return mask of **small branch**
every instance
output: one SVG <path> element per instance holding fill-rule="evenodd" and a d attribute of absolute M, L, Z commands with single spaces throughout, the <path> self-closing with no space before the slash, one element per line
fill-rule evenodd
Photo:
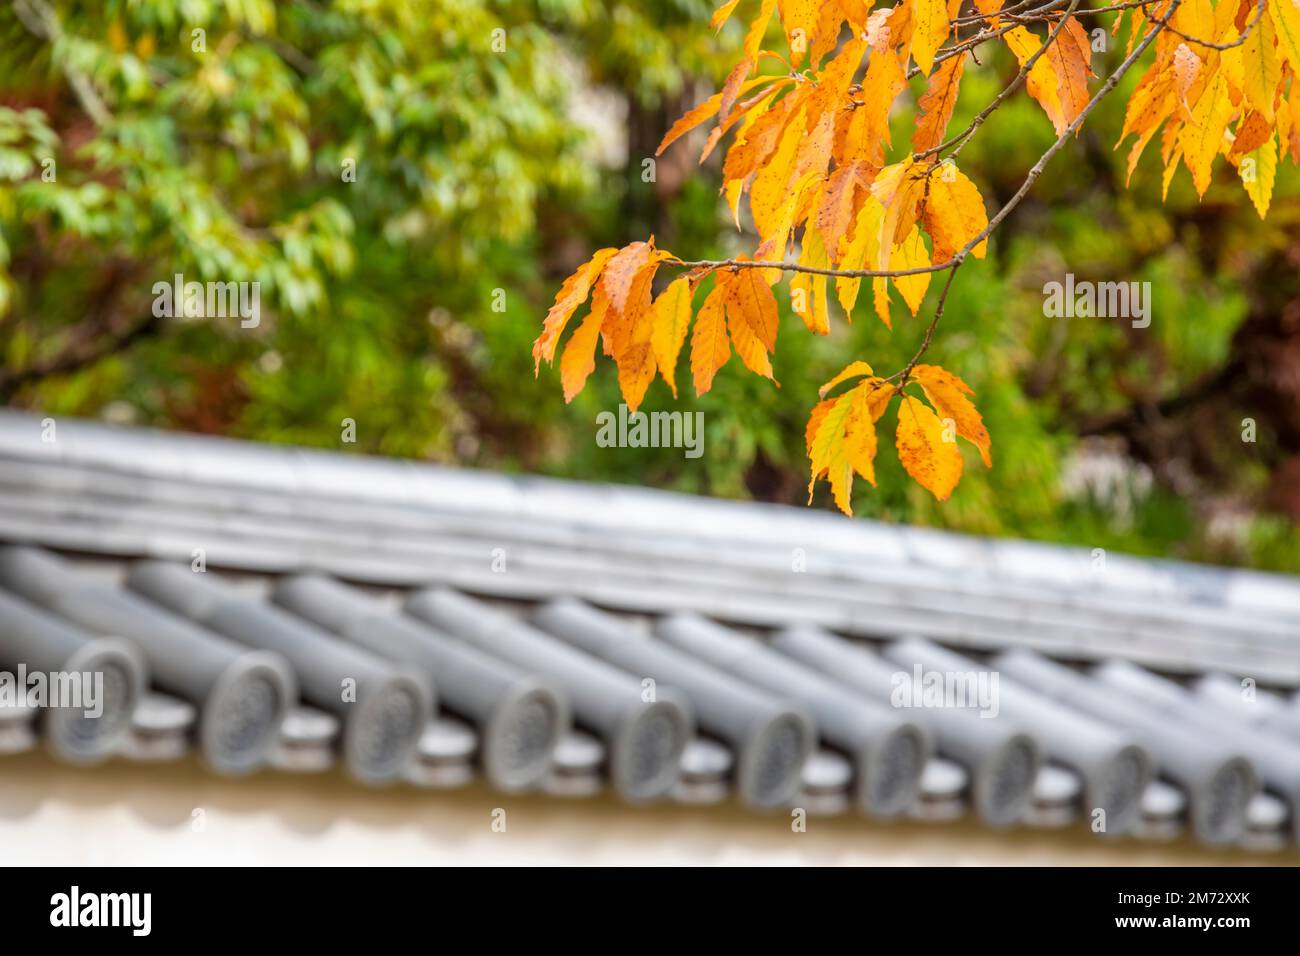
<path fill-rule="evenodd" d="M 954 147 L 960 148 L 1004 101 L 1018 90 L 1034 66 L 1056 40 L 1077 8 L 1081 0 L 1071 0 L 1070 4 L 1059 22 L 1049 35 L 1044 43 L 1028 57 L 1015 77 L 989 104 L 974 117 L 970 125 L 961 133 L 944 143 L 913 155 L 914 160 L 919 160 Z"/>
<path fill-rule="evenodd" d="M 1237 40 L 1227 43 L 1215 43 L 1187 35 L 1172 27 L 1165 27 L 1169 32 L 1189 43 L 1195 44 L 1212 50 L 1223 51 L 1235 48 L 1244 44 L 1251 34 L 1264 12 L 1264 0 L 1259 0 L 1254 16 Z M 1149 21 L 1153 22 L 1148 11 L 1144 10 L 1144 14 Z"/>

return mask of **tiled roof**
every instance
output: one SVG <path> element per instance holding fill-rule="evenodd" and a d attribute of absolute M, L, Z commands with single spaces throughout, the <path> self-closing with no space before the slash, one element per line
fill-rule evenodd
<path fill-rule="evenodd" d="M 196 746 L 216 772 L 246 773 L 266 763 L 305 774 L 341 761 L 359 781 L 453 787 L 480 773 L 495 787 L 577 795 L 608 787 L 628 800 L 717 801 L 733 794 L 752 807 L 942 818 L 969 810 L 991 825 L 1077 826 L 1156 839 L 1185 826 L 1206 843 L 1294 840 L 1300 790 L 1300 582 L 1293 578 L 893 526 L 793 508 L 708 500 L 643 489 L 510 476 L 0 412 L 0 666 L 94 657 L 124 724 L 42 721 L 39 729 L 64 760 L 95 760 L 96 747 L 137 760 L 169 760 Z M 0 708 L 0 748 L 33 743 L 34 715 Z M 35 647 L 65 649 L 36 661 Z"/>

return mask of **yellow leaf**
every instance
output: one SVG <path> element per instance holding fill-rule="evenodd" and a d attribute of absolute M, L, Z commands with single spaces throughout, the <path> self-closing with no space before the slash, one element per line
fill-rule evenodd
<path fill-rule="evenodd" d="M 745 37 L 743 46 L 744 59 L 734 67 L 724 83 L 718 112 L 720 119 L 726 119 L 746 77 L 755 65 L 764 33 L 776 6 L 776 0 L 762 0 L 759 15 L 750 25 Z"/>
<path fill-rule="evenodd" d="M 1090 100 L 1087 84 L 1091 71 L 1090 67 L 1091 49 L 1088 37 L 1077 20 L 1069 19 L 1041 60 L 1046 60 L 1057 79 L 1057 94 L 1063 113 L 1063 117 L 1067 125 L 1079 115 Z"/>
<path fill-rule="evenodd" d="M 791 231 L 808 194 L 815 191 L 819 178 L 816 172 L 808 172 L 788 191 L 773 220 L 768 223 L 768 232 L 753 256 L 754 260 L 784 262 Z M 770 285 L 780 280 L 782 273 L 780 269 L 765 269 L 761 271 L 764 280 Z"/>
<path fill-rule="evenodd" d="M 1243 93 L 1248 103 L 1270 122 L 1274 121 L 1274 99 L 1281 77 L 1281 67 L 1275 45 L 1276 40 L 1272 17 L 1262 15 L 1242 46 L 1243 80 Z"/>
<path fill-rule="evenodd" d="M 792 308 L 802 319 L 810 331 L 819 335 L 827 335 L 829 331 L 829 315 L 827 305 L 827 276 L 813 273 L 799 272 L 790 281 Z M 815 268 L 826 268 L 830 265 L 820 236 L 816 229 L 807 229 L 804 234 L 799 264 Z"/>
<path fill-rule="evenodd" d="M 607 312 L 608 304 L 602 285 L 597 286 L 590 312 L 566 344 L 560 362 L 561 381 L 566 403 L 570 402 L 581 391 L 595 364 L 594 352 L 597 339 Z"/>
<path fill-rule="evenodd" d="M 876 394 L 888 394 L 888 389 L 868 390 L 860 386 L 852 394 L 853 407 L 846 425 L 845 444 L 846 457 L 854 472 L 875 486 L 874 460 L 877 449 L 877 437 L 874 422 L 881 416 L 874 410 Z M 844 501 L 847 505 L 847 494 Z"/>
<path fill-rule="evenodd" d="M 1026 88 L 1031 97 L 1036 100 L 1048 115 L 1059 137 L 1069 124 L 1058 90 L 1058 79 L 1051 66 L 1049 56 L 1043 55 L 1037 59 L 1026 77 Z M 1003 35 L 1004 40 L 1012 50 L 1022 67 L 1041 45 L 1040 39 L 1023 27 L 1016 27 Z"/>
<path fill-rule="evenodd" d="M 789 196 L 789 186 L 794 170 L 799 148 L 804 137 L 803 110 L 800 110 L 783 129 L 779 144 L 769 160 L 756 174 L 750 192 L 750 207 L 756 229 L 762 238 L 771 235 L 779 221 L 781 208 Z"/>
<path fill-rule="evenodd" d="M 1290 64 L 1293 71 L 1293 89 L 1295 82 L 1295 75 L 1300 73 L 1300 3 L 1295 0 L 1268 0 L 1267 10 L 1276 34 L 1279 50 Z"/>
<path fill-rule="evenodd" d="M 1270 203 L 1276 175 L 1278 156 L 1277 142 L 1271 135 L 1268 140 L 1259 147 L 1243 156 L 1238 168 L 1246 191 L 1261 218 L 1266 216 Z"/>
<path fill-rule="evenodd" d="M 980 414 L 968 397 L 974 395 L 973 390 L 957 376 L 938 366 L 919 364 L 913 368 L 911 375 L 921 386 L 927 398 L 939 415 L 954 422 L 957 434 L 976 445 L 986 466 L 991 466 L 990 439 Z"/>
<path fill-rule="evenodd" d="M 1178 144 L 1199 196 L 1203 196 L 1209 186 L 1213 161 L 1222 149 L 1224 133 L 1233 114 L 1227 80 L 1219 71 L 1207 83 L 1192 113 L 1193 123 L 1183 127 L 1179 135 Z"/>
<path fill-rule="evenodd" d="M 843 162 L 863 161 L 877 168 L 884 163 L 884 147 L 890 144 L 889 115 L 893 102 L 906 86 L 906 78 L 903 65 L 893 51 L 888 49 L 874 51 L 869 59 L 868 67 L 862 82 L 861 104 L 851 111 L 852 123 L 845 129 L 846 139 L 841 150 Z"/>
<path fill-rule="evenodd" d="M 842 453 L 845 425 L 853 408 L 851 392 L 825 402 L 825 409 L 819 413 L 814 410 L 817 422 L 810 446 L 811 475 L 809 485 L 809 500 L 811 501 L 817 479 L 825 475 L 835 456 Z M 847 465 L 847 461 L 841 461 L 841 470 Z"/>
<path fill-rule="evenodd" d="M 604 266 L 619 250 L 614 248 L 606 248 L 598 251 L 563 283 L 544 321 L 542 332 L 534 343 L 535 375 L 539 372 L 541 361 L 553 361 L 558 340 L 574 311 L 586 298 Z"/>
<path fill-rule="evenodd" d="M 931 266 L 929 251 L 926 248 L 919 229 L 915 225 L 907 239 L 896 247 L 892 261 L 894 269 L 903 270 Z M 922 273 L 914 275 L 894 277 L 894 284 L 914 317 L 917 314 L 931 280 L 931 273 Z"/>
<path fill-rule="evenodd" d="M 947 263 L 956 252 L 985 230 L 988 224 L 984 202 L 973 182 L 949 161 L 939 165 L 930 177 L 923 216 L 924 224 L 932 239 L 932 259 L 935 264 Z M 987 248 L 986 238 L 974 246 L 970 253 L 977 258 L 983 258 Z"/>
<path fill-rule="evenodd" d="M 829 480 L 835 502 L 844 513 L 851 515 L 852 478 L 855 473 L 875 485 L 874 460 L 878 444 L 874 424 L 881 416 L 893 391 L 878 378 L 871 377 L 844 394 L 822 402 L 812 410 L 805 434 L 810 462 L 809 500 L 811 501 L 817 479 L 824 476 Z M 851 378 L 850 369 L 866 363 L 854 363 L 841 376 Z"/>
<path fill-rule="evenodd" d="M 656 299 L 653 306 L 653 327 L 651 335 L 651 342 L 656 363 L 662 376 L 676 399 L 675 368 L 690 323 L 693 289 L 688 278 L 683 276 L 674 280 Z"/>
<path fill-rule="evenodd" d="M 784 0 L 781 4 L 781 17 L 786 33 L 791 65 L 798 66 L 808 51 L 815 35 L 821 4 L 820 0 Z"/>
<path fill-rule="evenodd" d="M 932 69 L 935 54 L 949 34 L 950 28 L 947 6 L 947 0 L 912 0 L 912 16 L 915 22 L 915 27 L 910 50 L 912 58 L 923 74 L 928 76 Z"/>
<path fill-rule="evenodd" d="M 697 393 L 702 395 L 710 389 L 716 373 L 729 359 L 731 351 L 726 329 L 724 312 L 725 284 L 723 277 L 719 275 L 717 284 L 705 300 L 698 314 L 692 338 L 691 364 L 694 383 Z"/>
<path fill-rule="evenodd" d="M 819 388 L 819 396 L 823 396 L 837 385 L 853 377 L 870 376 L 874 374 L 872 367 L 866 362 L 862 360 L 855 360 Z"/>
<path fill-rule="evenodd" d="M 944 425 L 931 409 L 919 400 L 909 396 L 904 396 L 899 410 L 896 443 L 901 463 L 909 475 L 941 501 L 946 501 L 961 478 L 963 461 L 955 441 L 944 441 Z"/>
<path fill-rule="evenodd" d="M 881 224 L 885 209 L 875 197 L 869 194 L 857 216 L 853 233 L 844 249 L 838 264 L 839 269 L 853 270 L 865 268 L 865 263 L 875 258 Z M 837 298 L 850 320 L 859 292 L 861 278 L 837 277 L 836 282 Z"/>
<path fill-rule="evenodd" d="M 881 270 L 888 269 L 890 253 L 895 245 L 907 236 L 916 220 L 917 206 L 924 190 L 924 180 L 915 173 L 925 168 L 923 164 L 914 162 L 910 159 L 885 167 L 874 179 L 870 188 L 871 193 L 885 209 L 878 242 L 878 263 Z"/>
<path fill-rule="evenodd" d="M 710 25 L 715 31 L 720 29 L 730 17 L 740 0 L 727 0 L 715 10 L 710 19 Z"/>

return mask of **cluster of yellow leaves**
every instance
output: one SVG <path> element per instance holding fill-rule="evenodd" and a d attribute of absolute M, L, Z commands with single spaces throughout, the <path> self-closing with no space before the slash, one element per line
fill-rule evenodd
<path fill-rule="evenodd" d="M 1237 171 L 1247 194 L 1261 217 L 1266 215 L 1271 199 L 1280 153 L 1300 164 L 1300 39 L 1300 3 L 1292 0 L 1183 0 L 1170 18 L 1170 30 L 1157 37 L 1155 60 L 1141 78 L 1129 102 L 1120 142 L 1132 135 L 1137 137 L 1128 154 L 1129 179 L 1150 141 L 1159 133 L 1165 194 L 1181 163 L 1186 165 L 1199 196 L 1204 195 L 1210 183 L 1214 161 L 1222 154 Z M 1151 17 L 1163 15 L 1167 7 L 1152 8 Z"/>
<path fill-rule="evenodd" d="M 704 276 L 695 272 L 677 277 L 653 298 L 651 286 L 658 268 L 670 255 L 655 248 L 653 238 L 648 242 L 634 242 L 621 249 L 601 249 L 566 280 L 546 318 L 533 350 L 536 367 L 554 360 L 560 337 L 576 309 L 591 296 L 591 309 L 564 346 L 559 366 L 566 402 L 579 393 L 594 368 L 597 341 L 617 365 L 621 391 L 630 410 L 636 411 L 657 371 L 676 397 L 675 369 L 690 325 L 695 288 Z M 717 371 L 728 361 L 734 349 L 748 369 L 772 380 L 773 372 L 770 356 L 775 347 L 779 311 L 766 268 L 736 268 L 716 272 L 714 285 L 698 312 L 691 343 L 691 371 L 698 394 L 709 391 Z"/>
<path fill-rule="evenodd" d="M 564 347 L 559 367 L 566 400 L 573 400 L 594 368 L 597 341 L 617 366 L 623 398 L 635 411 L 657 371 L 676 397 L 676 365 L 690 332 L 690 370 L 697 393 L 705 393 L 734 350 L 748 369 L 772 380 L 778 313 L 773 287 L 788 270 L 792 308 L 815 335 L 830 333 L 829 289 L 850 319 L 865 279 L 870 279 L 872 310 L 891 328 L 891 290 L 915 316 L 935 271 L 967 256 L 984 257 L 989 222 L 980 191 L 950 158 L 941 160 L 965 68 L 965 48 L 952 34 L 963 0 L 904 0 L 873 10 L 868 0 L 743 0 L 757 12 L 745 30 L 742 57 L 717 93 L 682 116 L 661 141 L 657 155 L 692 130 L 713 120 L 700 162 L 731 134 L 722 165 L 722 194 L 739 228 L 744 197 L 759 241 L 752 256 L 679 274 L 654 295 L 659 265 L 680 260 L 642 241 L 599 251 L 562 285 L 533 349 L 537 364 L 554 361 L 561 336 L 577 308 L 590 297 L 590 310 Z M 1300 156 L 1296 71 L 1300 66 L 1300 0 L 1263 0 L 1268 10 L 1244 42 L 1219 51 L 1186 36 L 1225 46 L 1240 38 L 1257 0 L 1182 0 L 1170 27 L 1157 41 L 1156 58 L 1130 103 L 1123 136 L 1137 134 L 1129 171 L 1162 124 L 1167 185 L 1180 160 L 1187 163 L 1199 192 L 1205 192 L 1213 159 L 1222 152 L 1237 168 L 1262 215 L 1271 195 L 1279 142 Z M 828 477 L 836 503 L 847 512 L 854 474 L 874 484 L 875 425 L 895 394 L 900 396 L 896 445 L 908 473 L 941 500 L 948 498 L 963 472 L 955 436 L 974 442 L 989 465 L 989 438 L 964 382 L 936 366 L 915 365 L 900 385 L 919 384 L 929 405 L 875 376 L 865 362 L 854 362 L 822 391 L 855 377 L 864 381 L 813 409 L 807 434 L 813 482 Z M 1091 98 L 1090 37 L 1075 19 L 1049 15 L 1042 35 L 1021 24 L 998 34 L 1025 69 L 1027 92 L 1042 108 L 1060 137 L 1075 129 Z M 887 164 L 891 112 L 911 73 L 926 77 L 909 155 Z M 780 17 L 789 57 L 760 48 L 774 15 Z M 989 28 L 997 28 L 1002 0 L 974 0 Z M 1168 6 L 1131 10 L 1133 36 Z M 710 21 L 719 30 L 743 1 L 725 0 Z M 789 67 L 780 75 L 752 75 L 765 56 Z M 710 276 L 712 282 L 690 329 L 695 292 Z"/>
<path fill-rule="evenodd" d="M 980 415 L 969 398 L 975 393 L 960 378 L 937 366 L 918 364 L 910 371 L 910 380 L 919 384 L 929 405 L 876 376 L 867 362 L 854 361 L 819 390 L 822 396 L 849 379 L 861 379 L 854 387 L 815 405 L 806 428 L 807 451 L 811 462 L 810 501 L 817 479 L 828 479 L 836 505 L 851 515 L 850 495 L 855 474 L 875 486 L 874 462 L 877 449 L 876 425 L 894 396 L 901 395 L 895 439 L 899 457 L 907 473 L 941 501 L 947 499 L 960 479 L 964 463 L 955 441 L 960 436 L 977 446 L 986 465 L 991 465 L 990 438 Z"/>

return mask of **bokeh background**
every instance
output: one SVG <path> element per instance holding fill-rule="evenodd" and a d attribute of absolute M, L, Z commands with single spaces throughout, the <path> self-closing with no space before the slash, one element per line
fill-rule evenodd
<path fill-rule="evenodd" d="M 703 399 L 652 384 L 644 408 L 704 412 L 705 455 L 688 460 L 678 450 L 598 448 L 596 414 L 619 406 L 616 374 L 603 363 L 574 404 L 565 406 L 554 369 L 534 378 L 530 344 L 561 279 L 596 248 L 647 237 L 690 259 L 751 250 L 754 237 L 731 226 L 718 195 L 719 155 L 697 167 L 698 138 L 674 146 L 644 182 L 645 162 L 674 118 L 717 88 L 738 55 L 743 16 L 715 35 L 707 23 L 713 0 L 369 0 L 273 3 L 268 0 L 110 0 L 94 3 L 25 0 L 0 6 L 0 401 L 19 408 L 495 469 L 637 483 L 728 497 L 802 504 L 808 484 L 803 429 L 819 385 L 855 357 L 898 369 L 915 350 L 933 301 L 889 332 L 862 306 L 851 325 L 836 311 L 829 338 L 809 336 L 784 299 L 773 386 L 730 362 Z M 1300 571 L 1300 176 L 1282 164 L 1269 219 L 1261 222 L 1226 163 L 1200 203 L 1184 170 L 1162 203 L 1158 149 L 1152 147 L 1125 189 L 1125 149 L 1113 150 L 1134 71 L 994 236 L 988 258 L 960 271 L 931 358 L 972 384 L 993 437 L 994 467 L 986 471 L 970 451 L 965 479 L 943 506 L 907 478 L 888 448 L 877 463 L 879 489 L 858 483 L 855 512 L 886 520 L 1280 570 Z M 1000 109 L 963 153 L 963 165 L 994 208 L 1006 200 L 1054 136 L 1040 108 L 1022 94 Z M 1152 325 L 1140 330 L 1118 320 L 1045 318 L 1042 285 L 1069 272 L 1081 280 L 1152 282 Z M 181 272 L 188 281 L 260 281 L 262 323 L 154 318 L 152 284 Z M 991 49 L 967 68 L 953 128 L 959 128 L 1015 74 L 1012 57 Z M 907 148 L 918 82 L 896 107 L 894 155 Z M 1123 36 L 1094 60 L 1103 76 L 1123 57 Z M 341 443 L 342 419 L 356 421 L 356 444 Z M 823 487 L 812 506 L 831 507 Z"/>

